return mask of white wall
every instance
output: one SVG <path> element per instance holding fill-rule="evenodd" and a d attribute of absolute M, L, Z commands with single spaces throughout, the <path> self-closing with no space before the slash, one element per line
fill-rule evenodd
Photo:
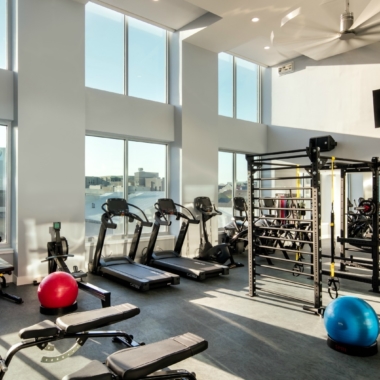
<path fill-rule="evenodd" d="M 280 77 L 275 69 L 266 69 L 264 75 L 264 124 L 330 132 L 380 138 L 380 129 L 374 129 L 374 121 L 372 91 L 380 88 L 380 42 L 353 51 L 320 61 L 315 61 L 305 57 L 295 58 L 295 72 Z"/>
<path fill-rule="evenodd" d="M 13 120 L 14 116 L 14 98 L 13 94 L 14 92 L 14 82 L 13 75 L 14 75 L 12 71 L 4 70 L 0 69 L 0 120 Z"/>
<path fill-rule="evenodd" d="M 86 88 L 86 127 L 87 131 L 112 133 L 121 135 L 168 142 L 174 140 L 174 107 L 171 105 L 122 95 L 90 88 Z"/>
<path fill-rule="evenodd" d="M 84 269 L 84 198 L 83 194 L 84 176 L 85 100 L 84 73 L 84 5 L 76 2 L 63 0 L 50 0 L 48 5 L 45 0 L 18 1 L 18 111 L 17 118 L 18 140 L 17 153 L 18 157 L 17 204 L 18 209 L 16 258 L 17 266 L 17 284 L 30 283 L 34 279 L 47 274 L 47 263 L 39 263 L 47 256 L 46 243 L 51 240 L 50 232 L 53 221 L 61 221 L 63 230 L 70 243 L 70 251 L 77 255 L 70 263 Z"/>
<path fill-rule="evenodd" d="M 263 124 L 250 122 L 226 117 L 222 116 L 218 116 L 218 130 L 219 148 L 235 152 L 250 153 L 263 153 L 267 151 L 267 126 Z"/>

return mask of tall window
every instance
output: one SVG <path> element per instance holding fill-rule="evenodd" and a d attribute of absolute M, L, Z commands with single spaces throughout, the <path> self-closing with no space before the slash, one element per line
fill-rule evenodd
<path fill-rule="evenodd" d="M 2 239 L 2 244 L 8 245 L 10 239 L 9 232 L 9 226 L 10 222 L 9 217 L 9 203 L 8 185 L 9 181 L 8 168 L 8 159 L 9 155 L 8 150 L 9 143 L 8 126 L 0 124 L 0 235 Z"/>
<path fill-rule="evenodd" d="M 0 69 L 7 69 L 7 0 L 0 0 Z"/>
<path fill-rule="evenodd" d="M 218 59 L 218 83 L 219 105 L 219 115 L 230 117 L 234 117 L 233 96 L 233 83 L 234 81 L 233 56 L 229 54 L 224 53 L 220 53 Z"/>
<path fill-rule="evenodd" d="M 167 102 L 167 31 L 163 29 L 135 19 L 90 2 L 86 6 L 86 86 L 108 91 L 165 103 Z"/>
<path fill-rule="evenodd" d="M 167 145 L 132 141 L 127 140 L 90 136 L 86 136 L 85 171 L 85 204 L 86 236 L 98 236 L 103 211 L 101 207 L 108 198 L 125 198 L 127 202 L 142 209 L 150 221 L 154 222 L 154 205 L 158 198 L 166 198 L 166 189 Z M 125 217 L 115 217 L 113 221 L 117 224 L 117 230 L 109 230 L 107 234 L 119 235 L 128 234 L 133 234 L 135 223 L 126 223 Z M 134 208 L 130 208 L 131 212 L 141 216 L 140 212 Z M 143 233 L 150 232 L 149 228 L 144 227 Z"/>
<path fill-rule="evenodd" d="M 218 83 L 219 115 L 255 122 L 260 122 L 260 117 L 259 111 L 260 95 L 259 66 L 253 63 L 233 56 L 225 53 L 220 53 L 218 57 Z"/>
<path fill-rule="evenodd" d="M 218 220 L 218 227 L 222 228 L 230 222 L 233 215 L 238 213 L 233 211 L 233 197 L 242 197 L 247 201 L 247 162 L 244 154 L 225 152 L 220 151 L 218 156 L 219 160 L 218 164 L 218 210 L 222 212 L 222 214 Z"/>
<path fill-rule="evenodd" d="M 102 206 L 108 198 L 124 198 L 125 146 L 124 140 L 86 136 L 85 153 L 85 226 L 86 236 L 97 236 L 99 232 L 101 221 L 101 217 L 103 213 Z M 115 223 L 119 226 L 114 230 L 109 230 L 108 234 L 114 234 L 119 235 L 124 233 L 124 218 L 115 218 Z"/>
<path fill-rule="evenodd" d="M 125 64 L 124 59 L 124 39 L 125 35 L 124 28 L 124 15 L 106 8 L 90 2 L 86 6 L 85 19 L 85 32 L 86 38 L 85 59 L 85 70 L 86 86 L 122 94 L 124 93 L 124 68 Z"/>
<path fill-rule="evenodd" d="M 132 18 L 128 18 L 128 95 L 164 103 L 166 102 L 166 46 L 167 42 L 166 35 L 166 31 L 160 28 Z"/>

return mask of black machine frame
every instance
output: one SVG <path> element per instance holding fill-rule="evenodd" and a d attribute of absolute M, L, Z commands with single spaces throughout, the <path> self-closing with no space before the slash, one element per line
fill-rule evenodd
<path fill-rule="evenodd" d="M 109 307 L 111 304 L 111 292 L 103 289 L 87 282 L 83 282 L 83 277 L 87 277 L 87 273 L 80 271 L 75 267 L 73 272 L 71 272 L 66 263 L 67 257 L 72 257 L 75 255 L 69 254 L 69 249 L 67 241 L 65 238 L 60 236 L 61 222 L 53 222 L 53 228 L 55 232 L 55 240 L 47 243 L 47 247 L 48 255 L 43 262 L 48 261 L 48 270 L 49 274 L 58 270 L 64 272 L 71 274 L 75 279 L 79 279 L 81 281 L 77 281 L 78 288 L 91 295 L 97 298 L 101 301 L 102 307 Z M 41 306 L 41 311 L 45 314 L 55 314 L 61 311 L 59 310 L 50 310 Z M 71 309 L 72 312 L 76 307 Z"/>
<path fill-rule="evenodd" d="M 249 296 L 253 297 L 258 296 L 260 291 L 304 303 L 303 308 L 319 315 L 322 311 L 322 283 L 321 256 L 322 250 L 320 237 L 321 221 L 321 203 L 320 172 L 322 165 L 319 148 L 311 146 L 305 149 L 292 150 L 261 154 L 260 157 L 252 155 L 246 155 L 248 170 L 248 243 L 249 273 Z M 268 254 L 266 250 L 273 250 L 273 245 L 267 242 L 280 242 L 280 250 L 285 251 L 281 243 L 283 238 L 276 233 L 283 227 L 259 226 L 256 222 L 267 217 L 259 214 L 263 210 L 276 211 L 280 208 L 272 207 L 263 206 L 263 191 L 291 191 L 281 199 L 293 202 L 301 200 L 310 202 L 310 208 L 301 207 L 297 204 L 286 210 L 296 213 L 289 218 L 275 217 L 282 222 L 289 221 L 296 223 L 310 223 L 311 227 L 307 233 L 313 237 L 309 240 L 291 239 L 299 244 L 310 246 L 310 251 L 286 249 L 286 252 L 291 252 L 297 255 L 295 260 L 291 260 L 287 253 L 283 259 Z M 258 279 L 265 280 L 264 278 L 277 280 L 285 285 L 293 284 L 313 291 L 313 299 L 309 300 L 278 291 L 273 291 L 258 285 Z M 289 180 L 299 180 L 299 176 L 282 176 L 271 177 L 271 172 L 275 167 L 276 171 L 292 169 L 305 169 L 309 175 L 302 177 L 311 179 L 311 186 L 298 185 L 291 187 L 287 184 L 276 187 L 264 186 L 265 182 Z M 309 163 L 302 165 L 272 162 L 272 160 L 279 161 L 285 161 L 290 159 L 308 159 Z M 274 231 L 274 235 L 266 237 L 266 244 L 260 240 L 261 231 Z M 293 196 L 292 191 L 312 192 L 310 196 L 301 198 Z M 293 263 L 293 269 L 286 269 L 274 264 L 282 262 Z M 300 255 L 307 255 L 311 258 L 309 263 L 305 262 L 300 263 L 299 259 Z M 306 220 L 297 216 L 302 212 L 310 212 L 310 219 Z M 272 275 L 257 272 L 258 267 L 270 271 L 274 271 Z M 305 265 L 311 268 L 308 274 L 299 269 Z M 312 284 L 298 280 L 302 278 L 312 278 Z M 258 257 L 267 260 L 267 265 L 258 262 Z M 288 279 L 279 275 L 291 274 L 293 279 Z M 256 172 L 261 172 L 260 178 L 253 178 Z M 305 232 L 298 227 L 292 231 Z M 276 199 L 273 195 L 264 199 Z M 262 174 L 269 173 L 269 177 Z"/>
<path fill-rule="evenodd" d="M 102 221 L 99 233 L 94 257 L 92 261 L 89 265 L 89 269 L 91 273 L 99 275 L 105 275 L 113 279 L 121 281 L 122 283 L 140 291 L 147 291 L 154 288 L 180 284 L 180 279 L 177 275 L 157 269 L 153 270 L 145 265 L 134 262 L 142 232 L 143 226 L 150 227 L 153 225 L 148 220 L 144 212 L 138 207 L 129 203 L 124 198 L 110 198 L 102 206 L 104 213 L 102 216 Z M 135 229 L 128 256 L 118 256 L 102 259 L 102 252 L 108 228 L 114 229 L 118 226 L 111 219 L 116 216 L 121 216 L 127 218 L 129 222 L 136 221 Z M 128 207 L 133 207 L 141 212 L 145 219 L 145 221 L 138 215 L 130 211 Z"/>
<path fill-rule="evenodd" d="M 147 258 L 146 261 L 147 265 L 166 270 L 191 279 L 202 281 L 209 277 L 217 276 L 220 274 L 225 275 L 229 274 L 229 268 L 223 265 L 189 258 L 181 256 L 181 252 L 186 236 L 190 224 L 199 224 L 200 222 L 195 217 L 189 209 L 182 205 L 175 203 L 171 198 L 160 198 L 155 204 L 156 211 L 155 214 L 155 220 L 146 253 Z M 175 216 L 177 220 L 182 219 L 182 223 L 175 245 L 174 250 L 166 251 L 160 251 L 154 252 L 154 248 L 161 225 L 171 226 L 171 221 L 167 218 L 171 216 Z M 188 215 L 177 210 L 176 206 L 188 211 Z"/>
<path fill-rule="evenodd" d="M 376 293 L 379 293 L 380 280 L 379 279 L 379 246 L 380 242 L 379 235 L 376 231 L 379 231 L 379 173 L 380 163 L 378 157 L 373 157 L 371 161 L 363 161 L 348 159 L 334 158 L 334 169 L 340 169 L 340 183 L 341 197 L 340 220 L 341 224 L 340 229 L 340 233 L 337 237 L 337 240 L 340 244 L 340 249 L 339 256 L 335 257 L 339 260 L 339 270 L 335 270 L 334 277 L 371 284 L 371 290 Z M 346 194 L 347 184 L 347 174 L 358 173 L 364 172 L 370 172 L 372 175 L 372 201 L 373 207 L 369 216 L 372 224 L 373 233 L 371 238 L 355 238 L 347 236 L 347 198 Z M 369 254 L 370 258 L 355 257 L 351 254 L 348 258 L 345 252 L 360 252 Z M 359 267 L 362 273 L 349 272 L 348 267 Z M 323 168 L 331 167 L 331 158 L 327 158 Z M 329 275 L 329 271 L 323 270 L 323 275 Z M 325 255 L 321 255 L 325 258 L 329 258 L 331 256 Z"/>

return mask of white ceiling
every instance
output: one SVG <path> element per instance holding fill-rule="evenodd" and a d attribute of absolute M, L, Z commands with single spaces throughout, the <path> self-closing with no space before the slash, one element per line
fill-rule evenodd
<path fill-rule="evenodd" d="M 272 66 L 304 54 L 316 59 L 320 59 L 354 49 L 380 40 L 380 26 L 376 28 L 376 33 L 372 33 L 370 39 L 366 39 L 347 41 L 336 40 L 330 49 L 325 49 L 325 40 L 321 43 L 324 31 L 328 30 L 330 41 L 332 35 L 337 38 L 339 30 L 340 14 L 344 12 L 346 5 L 346 0 L 157 0 L 94 0 L 94 1 L 138 18 L 149 21 L 173 31 L 181 28 L 209 12 L 221 18 L 217 21 L 213 20 L 212 24 L 187 38 L 186 41 L 203 48 L 217 52 L 228 52 L 267 66 Z M 380 0 L 350 0 L 350 5 L 356 17 L 365 9 L 367 16 L 371 16 L 373 22 L 380 23 Z M 287 24 L 286 27 L 281 28 L 281 20 L 291 12 L 300 8 L 302 11 L 301 15 Z M 311 51 L 307 43 L 305 36 L 309 39 L 314 32 L 318 43 L 318 54 L 313 56 L 316 43 L 314 39 Z M 254 23 L 250 20 L 254 17 L 258 17 L 261 21 Z M 272 44 L 271 35 L 275 36 Z M 269 46 L 268 50 L 263 48 Z"/>

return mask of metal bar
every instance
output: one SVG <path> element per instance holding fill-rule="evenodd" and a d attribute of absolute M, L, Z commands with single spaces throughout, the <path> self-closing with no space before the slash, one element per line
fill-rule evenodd
<path fill-rule="evenodd" d="M 312 242 L 307 240 L 307 241 L 304 240 L 294 239 L 278 236 L 275 237 L 271 236 L 265 236 L 254 234 L 254 237 L 259 238 L 263 237 L 263 239 L 267 239 L 276 241 L 280 241 L 285 242 L 285 241 L 296 242 L 307 244 L 312 244 Z"/>
<path fill-rule="evenodd" d="M 279 248 L 271 246 L 261 245 L 256 245 L 256 247 L 269 249 L 282 251 L 296 253 L 312 255 L 314 255 L 314 253 L 313 252 L 301 251 L 289 249 L 287 249 L 283 247 Z"/>
<path fill-rule="evenodd" d="M 356 263 L 371 264 L 372 266 L 372 259 L 359 258 L 353 257 L 350 256 L 350 257 L 339 258 L 339 260 L 341 260 L 345 262 L 352 263 Z M 324 258 L 330 258 L 331 256 L 332 255 L 328 255 L 322 254 L 321 256 Z"/>
<path fill-rule="evenodd" d="M 340 179 L 341 189 L 341 223 L 340 236 L 341 238 L 345 238 L 346 234 L 346 226 L 347 222 L 346 211 L 346 171 L 342 169 L 341 169 L 340 173 L 341 181 Z M 343 260 L 345 259 L 345 243 L 341 241 L 340 250 L 340 259 Z M 340 270 L 343 271 L 345 270 L 345 266 L 344 261 L 340 261 Z"/>
<path fill-rule="evenodd" d="M 111 292 L 100 288 L 96 286 L 89 283 L 86 283 L 79 281 L 76 283 L 78 284 L 78 288 L 84 291 L 101 300 L 102 306 L 103 308 L 111 306 Z"/>
<path fill-rule="evenodd" d="M 276 168 L 275 167 L 276 172 L 278 170 L 286 170 L 290 168 L 308 169 L 311 167 L 308 165 L 286 165 L 288 166 L 284 166 Z M 258 168 L 254 170 L 261 171 L 266 171 L 273 170 L 273 168 L 271 167 L 269 168 Z"/>
<path fill-rule="evenodd" d="M 372 165 L 374 166 L 374 170 L 372 172 L 372 198 L 375 202 L 375 208 L 376 212 L 372 216 L 372 224 L 373 228 L 372 241 L 372 259 L 373 263 L 372 282 L 372 288 L 373 292 L 379 293 L 379 284 L 380 286 L 379 277 L 379 221 L 379 181 L 379 174 L 378 170 L 379 166 L 379 157 L 372 157 Z"/>
<path fill-rule="evenodd" d="M 256 259 L 253 253 L 254 251 L 253 231 L 254 213 L 254 199 L 253 201 L 255 187 L 254 186 L 254 171 L 253 167 L 254 156 L 246 155 L 248 174 L 248 194 L 247 198 L 248 204 L 248 263 L 249 291 L 248 295 L 252 297 L 257 296 L 256 289 Z"/>
<path fill-rule="evenodd" d="M 281 297 L 306 303 L 310 304 L 313 302 L 309 302 L 311 301 L 296 297 L 281 293 L 261 288 L 256 288 L 259 290 L 263 292 L 269 293 L 275 295 L 281 296 Z"/>
<path fill-rule="evenodd" d="M 322 251 L 321 236 L 321 179 L 320 172 L 321 164 L 320 149 L 310 149 L 310 160 L 312 164 L 311 172 L 313 177 L 312 180 L 312 202 L 313 212 L 312 210 L 313 228 L 314 231 L 312 237 L 314 255 L 312 256 L 314 265 L 312 266 L 313 272 L 312 276 L 314 280 L 314 308 L 319 309 L 322 307 L 322 275 L 321 266 L 322 260 L 321 255 Z"/>
<path fill-rule="evenodd" d="M 280 279 L 277 277 L 264 274 L 258 274 L 258 276 L 273 279 L 278 280 L 282 282 L 285 282 L 294 284 L 299 285 L 313 289 L 314 287 L 313 285 L 307 284 L 301 282 L 293 281 L 286 279 Z"/>
<path fill-rule="evenodd" d="M 260 157 L 274 155 L 284 154 L 293 153 L 304 152 L 307 150 L 303 149 L 299 149 L 295 150 L 283 151 L 278 152 L 266 153 L 260 154 Z M 246 157 L 248 160 L 248 157 L 252 159 L 253 161 L 255 156 L 257 157 L 257 155 L 248 155 L 247 153 Z"/>
<path fill-rule="evenodd" d="M 284 231 L 284 228 L 278 227 L 263 227 L 261 226 L 257 228 L 259 229 L 262 230 L 279 230 Z M 288 229 L 293 232 L 309 233 L 313 233 L 313 230 L 309 230 L 295 229 Z M 309 241 L 310 243 L 312 242 L 310 241 Z"/>
<path fill-rule="evenodd" d="M 302 198 L 296 197 L 280 197 L 282 198 L 274 197 L 264 197 L 266 198 L 258 197 L 253 197 L 254 200 L 276 200 L 280 199 L 291 200 L 306 200 L 311 201 L 312 199 L 313 198 L 308 198 L 300 197 Z M 302 187 L 301 190 L 303 189 Z"/>
<path fill-rule="evenodd" d="M 313 265 L 312 263 L 308 263 L 297 260 L 293 260 L 281 258 L 271 255 L 272 256 L 266 255 L 258 254 L 254 254 L 258 257 L 267 258 L 280 261 L 293 263 L 296 264 L 300 264 L 308 266 L 312 266 Z"/>
<path fill-rule="evenodd" d="M 257 206 L 259 207 L 255 207 L 255 209 L 264 210 L 281 210 L 298 211 L 312 211 L 312 208 L 301 208 L 297 207 L 289 208 L 285 208 L 271 207 L 267 207 Z"/>
<path fill-rule="evenodd" d="M 369 161 L 358 160 L 346 158 L 342 158 L 336 157 L 334 156 L 335 161 L 334 164 L 337 163 L 339 163 L 339 161 L 352 162 L 364 164 L 372 165 L 373 163 Z M 326 156 L 320 156 L 320 159 L 325 159 L 329 160 L 331 159 L 331 155 L 330 157 Z"/>
<path fill-rule="evenodd" d="M 261 159 L 258 161 L 255 162 L 257 163 L 265 163 L 272 160 L 281 160 L 288 159 L 301 158 L 305 158 L 309 156 L 305 155 L 300 155 L 286 156 L 269 158 Z"/>
<path fill-rule="evenodd" d="M 371 284 L 372 282 L 372 278 L 370 275 L 366 276 L 361 274 L 351 273 L 344 272 L 340 271 L 335 271 L 335 277 L 351 280 L 359 282 L 367 283 Z M 330 272 L 326 270 L 322 270 L 322 274 L 330 276 Z"/>
<path fill-rule="evenodd" d="M 274 180 L 278 180 L 299 179 L 300 177 L 293 176 L 291 177 L 276 177 L 264 178 L 256 179 L 257 182 L 257 180 L 261 181 Z M 305 176 L 301 178 L 304 179 L 304 178 L 309 179 L 313 177 L 311 176 Z"/>
<path fill-rule="evenodd" d="M 275 216 L 265 215 L 267 216 L 263 216 L 255 217 L 256 220 L 261 219 L 267 219 L 265 220 L 272 219 L 281 220 L 285 220 L 290 221 L 288 220 L 296 221 L 313 222 L 313 220 L 308 219 L 290 218 L 282 218 Z M 257 207 L 254 208 L 257 209 Z"/>
<path fill-rule="evenodd" d="M 298 272 L 293 270 L 290 270 L 273 266 L 260 264 L 256 264 L 256 266 L 265 268 L 269 269 L 276 270 L 283 272 L 290 273 L 298 275 L 301 275 L 309 277 L 313 277 L 313 276 L 307 273 Z M 280 280 L 281 280 L 281 278 L 277 278 Z"/>
<path fill-rule="evenodd" d="M 255 190 L 270 190 L 274 191 L 279 190 L 298 190 L 301 188 L 293 187 L 273 187 L 267 188 L 255 187 Z M 310 187 L 305 187 L 300 189 L 304 190 L 312 190 L 312 188 Z"/>

